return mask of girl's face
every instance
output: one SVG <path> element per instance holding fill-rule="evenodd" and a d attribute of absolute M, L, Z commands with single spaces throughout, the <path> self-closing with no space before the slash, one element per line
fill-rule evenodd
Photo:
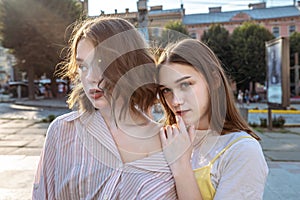
<path fill-rule="evenodd" d="M 104 95 L 104 91 L 98 87 L 98 83 L 102 78 L 102 74 L 99 66 L 92 65 L 94 57 L 94 49 L 95 49 L 92 43 L 87 39 L 82 39 L 78 42 L 77 49 L 76 60 L 79 67 L 78 70 L 85 94 L 91 102 L 95 108 L 99 108 L 97 109 L 103 108 L 108 105 L 108 102 Z M 98 62 L 101 62 L 100 58 Z M 100 86 L 101 88 L 101 83 Z"/>
<path fill-rule="evenodd" d="M 188 65 L 175 63 L 169 63 L 162 66 L 160 70 L 159 76 L 160 84 L 160 89 L 166 101 L 168 106 L 174 114 L 182 117 L 186 125 L 195 125 L 195 129 L 209 129 L 209 105 L 210 100 L 207 83 L 205 79 L 202 74 L 192 67 Z"/>

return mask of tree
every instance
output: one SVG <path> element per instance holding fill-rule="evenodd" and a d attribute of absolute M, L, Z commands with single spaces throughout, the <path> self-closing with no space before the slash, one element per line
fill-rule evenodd
<path fill-rule="evenodd" d="M 154 44 L 152 44 L 154 49 L 154 52 L 153 52 L 157 58 L 159 57 L 162 51 L 168 44 L 177 42 L 178 41 L 185 38 L 188 38 L 188 32 L 184 24 L 180 21 L 171 21 L 165 25 L 163 30 L 161 33 L 161 35 L 154 37 L 152 35 L 151 40 L 154 41 Z"/>
<path fill-rule="evenodd" d="M 296 52 L 298 52 L 298 61 L 300 61 L 299 59 L 300 57 L 300 33 L 298 32 L 293 32 L 290 36 L 289 38 L 290 42 L 289 40 L 290 46 L 290 57 L 291 57 L 290 61 L 290 65 L 293 66 L 295 65 L 295 59 L 294 57 Z"/>
<path fill-rule="evenodd" d="M 173 30 L 180 33 L 187 35 L 188 35 L 188 32 L 186 28 L 182 23 L 181 21 L 171 21 L 165 25 L 165 29 L 172 30 Z"/>
<path fill-rule="evenodd" d="M 53 73 L 57 64 L 62 60 L 61 53 L 66 44 L 69 33 L 65 31 L 69 25 L 79 18 L 81 10 L 81 3 L 74 0 L 3 0 L 0 3 L 1 10 L 0 21 L 0 33 L 2 37 L 2 44 L 4 47 L 12 49 L 12 52 L 17 59 L 17 66 L 21 70 L 27 72 L 27 76 L 29 87 L 29 98 L 34 100 L 34 79 L 38 78 L 44 73 L 53 80 L 55 80 Z"/>
<path fill-rule="evenodd" d="M 201 38 L 201 42 L 202 41 L 208 45 L 214 52 L 218 57 L 222 63 L 225 71 L 226 72 L 227 72 L 229 76 L 233 70 L 232 70 L 230 66 L 231 60 L 230 60 L 232 56 L 231 57 L 230 42 L 230 35 L 228 31 L 223 27 L 221 25 L 217 24 L 218 25 L 214 25 L 210 26 L 208 30 L 204 32 Z"/>
<path fill-rule="evenodd" d="M 231 65 L 234 70 L 232 76 L 236 82 L 238 88 L 243 90 L 248 88 L 251 81 L 253 85 L 253 89 L 252 93 L 255 93 L 255 83 L 258 82 L 262 84 L 266 81 L 266 70 L 265 47 L 265 42 L 274 39 L 274 37 L 267 29 L 260 25 L 250 22 L 246 22 L 239 27 L 234 30 L 231 36 L 230 45 L 231 43 L 232 58 Z"/>

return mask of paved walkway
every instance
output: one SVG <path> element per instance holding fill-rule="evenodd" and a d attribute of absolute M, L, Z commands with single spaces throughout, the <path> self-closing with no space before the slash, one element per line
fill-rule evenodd
<path fill-rule="evenodd" d="M 32 184 L 39 157 L 44 141 L 47 128 L 49 124 L 33 120 L 4 119 L 0 119 L 0 200 L 8 200 L 31 199 Z M 270 169 L 264 196 L 264 200 L 285 199 L 294 200 L 299 199 L 300 193 L 300 127 L 291 127 L 271 132 L 269 131 L 262 133 L 256 132 L 262 139 L 261 144 Z M 53 106 L 55 101 L 48 100 L 43 102 Z M 65 106 L 65 103 L 57 101 L 58 105 Z M 37 106 L 37 101 L 34 105 Z"/>

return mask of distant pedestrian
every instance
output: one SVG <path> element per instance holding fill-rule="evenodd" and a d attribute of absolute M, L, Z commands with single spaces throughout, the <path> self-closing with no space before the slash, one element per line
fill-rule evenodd
<path fill-rule="evenodd" d="M 46 91 L 45 86 L 41 83 L 39 83 L 39 88 L 40 94 L 44 96 L 45 99 L 45 97 L 46 93 L 45 95 Z"/>
<path fill-rule="evenodd" d="M 249 105 L 250 101 L 250 94 L 248 89 L 246 89 L 245 92 L 245 97 L 244 97 L 247 105 Z"/>
<path fill-rule="evenodd" d="M 45 86 L 45 98 L 50 98 L 51 99 L 53 95 L 52 94 L 51 88 L 50 84 L 46 83 Z"/>
<path fill-rule="evenodd" d="M 60 98 L 64 97 L 65 93 L 63 92 L 65 92 L 65 88 L 64 84 L 60 82 L 58 85 L 58 97 Z"/>
<path fill-rule="evenodd" d="M 238 103 L 242 105 L 243 103 L 244 94 L 243 94 L 242 90 L 239 90 L 237 98 L 238 102 Z"/>

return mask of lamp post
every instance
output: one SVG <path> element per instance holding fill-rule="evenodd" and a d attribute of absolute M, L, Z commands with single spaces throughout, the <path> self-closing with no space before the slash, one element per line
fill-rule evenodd
<path fill-rule="evenodd" d="M 140 0 L 137 2 L 138 18 L 138 27 L 144 36 L 147 41 L 149 40 L 148 27 L 148 15 L 147 4 L 147 0 Z"/>
<path fill-rule="evenodd" d="M 88 0 L 79 0 L 79 1 L 82 5 L 82 9 L 83 15 L 89 16 L 88 15 Z"/>

